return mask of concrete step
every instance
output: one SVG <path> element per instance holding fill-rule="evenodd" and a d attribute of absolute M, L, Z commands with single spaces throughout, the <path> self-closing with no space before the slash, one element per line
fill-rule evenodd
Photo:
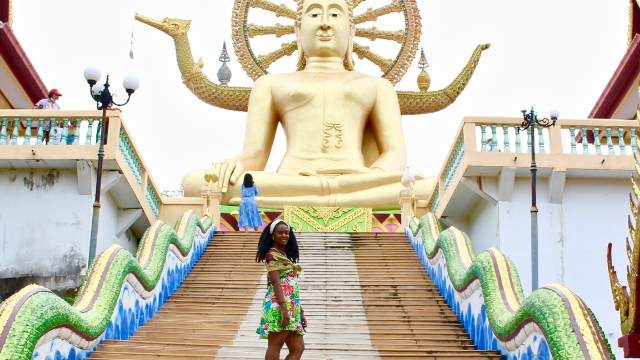
<path fill-rule="evenodd" d="M 418 260 L 402 234 L 343 234 L 305 233 L 297 235 L 300 248 L 300 261 L 304 270 L 300 277 L 302 303 L 310 324 L 305 337 L 305 359 L 500 359 L 499 353 L 477 351 L 457 320 L 424 272 Z M 255 333 L 261 314 L 262 301 L 266 287 L 265 265 L 254 263 L 258 235 L 254 233 L 218 233 L 180 289 L 171 297 L 161 310 L 128 341 L 106 341 L 90 359 L 262 359 L 268 342 L 259 339 Z M 281 355 L 286 356 L 286 347 Z"/>

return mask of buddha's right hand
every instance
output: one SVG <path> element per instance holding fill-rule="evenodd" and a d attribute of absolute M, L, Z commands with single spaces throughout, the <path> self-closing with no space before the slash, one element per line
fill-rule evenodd
<path fill-rule="evenodd" d="M 218 179 L 218 185 L 223 193 L 227 193 L 229 185 L 233 185 L 237 182 L 240 177 L 244 172 L 244 168 L 240 160 L 236 159 L 229 159 L 222 161 L 213 163 L 211 167 L 207 172 L 217 175 Z"/>

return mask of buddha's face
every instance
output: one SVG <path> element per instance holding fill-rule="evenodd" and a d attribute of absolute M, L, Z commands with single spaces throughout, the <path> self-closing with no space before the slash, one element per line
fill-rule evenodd
<path fill-rule="evenodd" d="M 303 3 L 299 29 L 296 28 L 297 35 L 306 57 L 339 57 L 343 58 L 347 52 L 350 40 L 353 35 L 353 27 L 351 22 L 349 8 L 345 0 L 305 0 Z"/>

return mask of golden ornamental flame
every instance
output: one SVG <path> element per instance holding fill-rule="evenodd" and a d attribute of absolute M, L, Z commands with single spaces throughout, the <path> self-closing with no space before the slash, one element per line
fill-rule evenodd
<path fill-rule="evenodd" d="M 412 63 L 417 52 L 420 41 L 421 24 L 419 10 L 415 0 L 390 0 L 387 5 L 376 8 L 370 8 L 354 16 L 353 20 L 356 25 L 356 38 L 372 40 L 381 40 L 396 44 L 399 48 L 396 56 L 392 59 L 376 53 L 367 46 L 354 42 L 353 52 L 361 59 L 366 59 L 379 67 L 383 77 L 395 84 L 401 80 Z M 264 36 L 285 36 L 294 33 L 294 22 L 297 16 L 296 11 L 282 4 L 276 4 L 268 0 L 235 0 L 232 21 L 233 44 L 240 63 L 249 76 L 254 80 L 267 73 L 270 66 L 279 60 L 297 52 L 296 42 L 284 42 L 281 46 L 266 54 L 255 55 L 251 47 L 251 39 Z M 177 60 L 184 84 L 201 100 L 214 106 L 230 110 L 247 111 L 249 96 L 251 91 L 251 87 L 232 87 L 213 83 L 203 72 L 203 61 L 194 62 L 187 34 L 190 26 L 190 21 L 172 18 L 166 18 L 160 21 L 136 14 L 135 19 L 162 31 L 174 39 Z M 470 81 L 484 50 L 489 48 L 489 44 L 482 44 L 477 46 L 471 57 L 460 73 L 446 88 L 435 91 L 398 91 L 398 97 L 402 114 L 422 114 L 435 112 L 445 108 L 454 102 Z M 395 31 L 379 30 L 375 26 L 357 27 L 363 23 L 376 21 L 378 18 L 398 12 L 404 16 L 405 29 Z M 251 9 L 259 9 L 268 11 L 290 23 L 263 25 L 247 23 Z M 368 0 L 351 0 L 354 10 Z"/>
<path fill-rule="evenodd" d="M 638 275 L 638 271 L 640 266 L 640 232 L 637 228 L 640 220 L 640 208 L 638 202 L 640 198 L 640 188 L 637 181 L 640 177 L 640 160 L 637 152 L 634 152 L 635 164 L 635 176 L 631 179 L 632 187 L 632 191 L 629 195 L 629 201 L 631 213 L 628 218 L 628 224 L 629 236 L 626 240 L 626 252 L 629 263 L 627 267 L 627 278 L 628 288 L 620 283 L 611 259 L 612 243 L 608 243 L 607 256 L 608 271 L 615 308 L 620 314 L 621 330 L 623 335 L 627 335 L 640 332 L 640 314 L 638 314 L 640 301 L 640 279 Z M 640 109 L 636 112 L 640 120 Z M 630 243 L 630 238 L 633 243 L 632 247 Z M 639 147 L 640 141 L 637 141 Z"/>

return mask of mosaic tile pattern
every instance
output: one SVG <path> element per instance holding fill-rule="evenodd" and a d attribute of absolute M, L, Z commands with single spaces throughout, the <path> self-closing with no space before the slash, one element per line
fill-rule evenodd
<path fill-rule="evenodd" d="M 432 279 L 480 350 L 498 350 L 509 359 L 585 359 L 613 359 L 614 356 L 594 315 L 579 297 L 560 284 L 551 284 L 533 292 L 529 297 L 525 298 L 517 271 L 512 261 L 496 249 L 492 248 L 476 255 L 466 234 L 453 227 L 443 231 L 434 215 L 428 213 L 417 223 L 406 229 L 407 236 L 427 272 Z"/>

